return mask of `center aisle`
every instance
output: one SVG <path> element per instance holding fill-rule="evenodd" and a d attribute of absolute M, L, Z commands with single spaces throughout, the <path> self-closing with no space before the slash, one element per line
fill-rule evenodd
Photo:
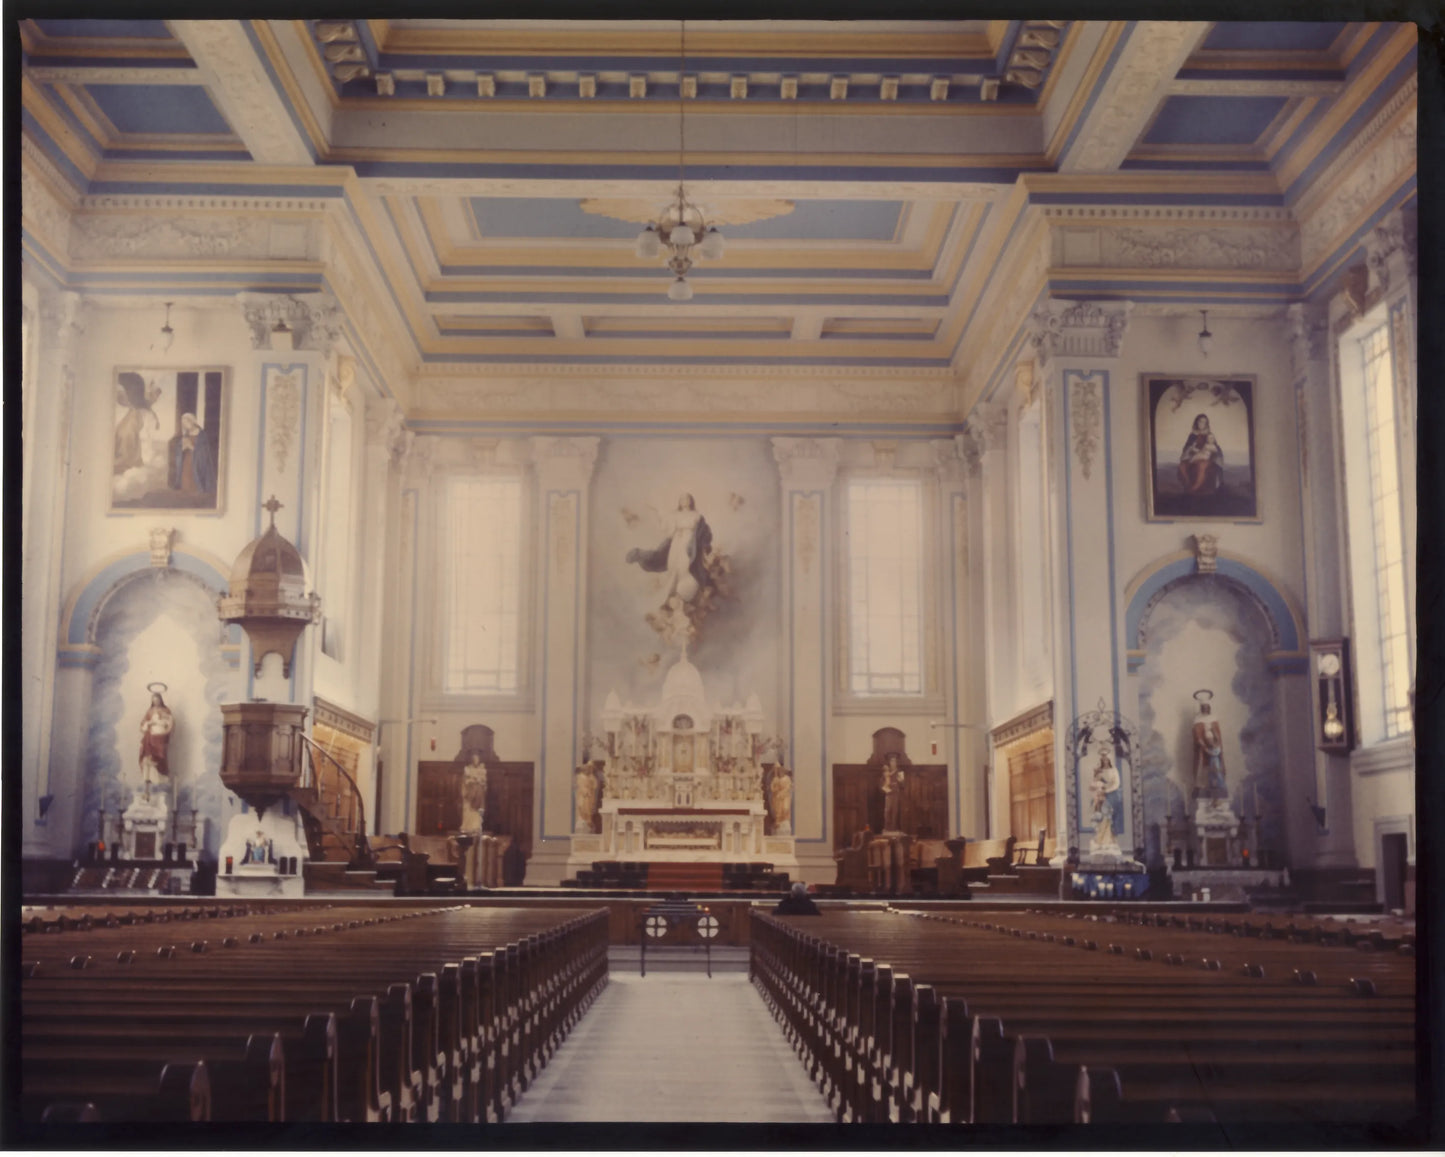
<path fill-rule="evenodd" d="M 744 973 L 701 974 L 670 972 L 639 974 L 613 972 L 606 988 L 507 1118 L 508 1123 L 561 1122 L 705 1122 L 832 1123 L 835 1118 Z"/>

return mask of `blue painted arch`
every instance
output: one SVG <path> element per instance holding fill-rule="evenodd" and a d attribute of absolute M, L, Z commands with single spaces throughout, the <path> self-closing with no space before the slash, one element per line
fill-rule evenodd
<path fill-rule="evenodd" d="M 1303 618 L 1291 599 L 1268 577 L 1243 560 L 1220 552 L 1213 578 L 1224 580 L 1241 589 L 1261 611 L 1272 632 L 1269 659 L 1269 668 L 1277 674 L 1304 672 L 1307 667 Z M 1144 661 L 1148 620 L 1154 606 L 1169 589 L 1191 578 L 1207 579 L 1212 576 L 1200 574 L 1193 554 L 1174 554 L 1152 563 L 1133 584 L 1125 616 L 1129 672 L 1136 672 Z"/>
<path fill-rule="evenodd" d="M 109 561 L 91 576 L 77 595 L 68 603 L 60 634 L 63 648 L 82 648 L 95 646 L 94 630 L 104 604 L 122 586 L 142 573 L 153 573 L 162 568 L 153 567 L 149 551 L 139 551 Z M 182 550 L 173 550 L 168 569 L 180 572 L 197 581 L 217 596 L 227 589 L 229 581 L 211 562 Z M 240 629 L 232 624 L 227 631 L 228 645 L 240 646 Z"/>

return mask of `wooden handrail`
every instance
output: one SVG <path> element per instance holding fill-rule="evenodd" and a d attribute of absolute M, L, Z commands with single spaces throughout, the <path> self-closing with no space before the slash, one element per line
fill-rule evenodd
<path fill-rule="evenodd" d="M 370 848 L 365 829 L 366 825 L 364 799 L 356 782 L 343 765 L 310 737 L 302 733 L 300 737 L 310 753 L 314 771 L 315 752 L 321 754 L 333 765 L 349 786 L 356 805 L 358 820 L 354 834 L 354 844 L 351 865 L 369 869 L 374 863 L 375 858 Z M 318 774 L 315 778 L 319 800 L 320 782 Z"/>

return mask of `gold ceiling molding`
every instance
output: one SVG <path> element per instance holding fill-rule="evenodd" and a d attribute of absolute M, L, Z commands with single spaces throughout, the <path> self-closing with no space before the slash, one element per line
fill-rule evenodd
<path fill-rule="evenodd" d="M 791 213 L 795 207 L 795 201 L 777 199 L 731 198 L 714 200 L 701 208 L 707 220 L 720 225 L 741 225 L 781 217 Z M 659 203 L 657 199 L 625 198 L 585 198 L 578 203 L 583 212 L 636 224 L 647 225 L 656 221 Z"/>

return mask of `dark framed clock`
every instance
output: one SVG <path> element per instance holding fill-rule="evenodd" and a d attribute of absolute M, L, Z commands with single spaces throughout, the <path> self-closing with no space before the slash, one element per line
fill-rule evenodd
<path fill-rule="evenodd" d="M 1349 753 L 1354 745 L 1349 639 L 1311 641 L 1310 646 L 1311 673 L 1315 686 L 1314 738 L 1318 750 L 1336 754 Z"/>

